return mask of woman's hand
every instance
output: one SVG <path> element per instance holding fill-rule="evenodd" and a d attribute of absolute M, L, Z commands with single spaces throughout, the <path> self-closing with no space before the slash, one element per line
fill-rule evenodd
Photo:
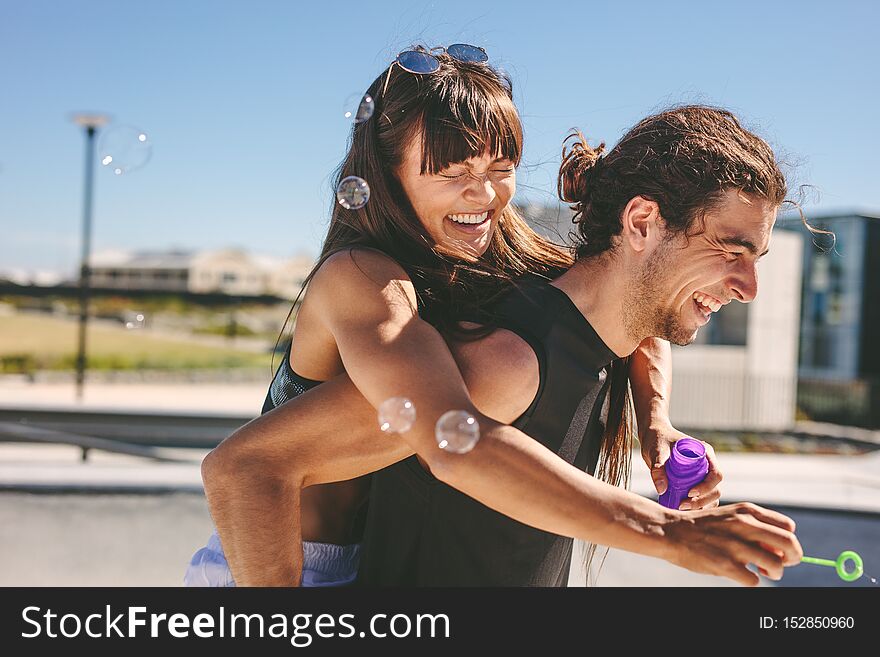
<path fill-rule="evenodd" d="M 661 495 L 666 492 L 668 484 L 665 468 L 665 464 L 669 457 L 673 444 L 682 438 L 689 437 L 667 423 L 648 427 L 641 435 L 641 454 L 650 471 L 657 493 Z M 704 481 L 692 488 L 688 493 L 689 500 L 684 501 L 679 508 L 683 511 L 719 507 L 721 494 L 719 485 L 723 478 L 713 447 L 704 441 L 700 441 L 705 446 L 709 467 L 708 473 Z"/>

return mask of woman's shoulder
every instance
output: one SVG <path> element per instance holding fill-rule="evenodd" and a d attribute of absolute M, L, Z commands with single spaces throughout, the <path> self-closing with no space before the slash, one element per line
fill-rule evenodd
<path fill-rule="evenodd" d="M 335 304 L 350 304 L 364 308 L 376 303 L 383 304 L 393 299 L 406 299 L 409 306 L 416 303 L 415 289 L 407 272 L 396 260 L 379 250 L 371 247 L 353 246 L 336 252 L 325 259 L 315 273 L 309 285 L 309 295 L 314 301 L 317 297 Z"/>
<path fill-rule="evenodd" d="M 365 276 L 374 280 L 411 280 L 404 268 L 395 259 L 376 248 L 358 245 L 339 250 L 327 257 L 315 273 L 315 278 L 320 277 L 337 281 L 349 279 L 356 280 Z"/>

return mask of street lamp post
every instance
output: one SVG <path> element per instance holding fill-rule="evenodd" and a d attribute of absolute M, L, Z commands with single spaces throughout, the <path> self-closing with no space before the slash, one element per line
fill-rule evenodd
<path fill-rule="evenodd" d="M 110 120 L 108 116 L 92 113 L 77 113 L 71 117 L 73 122 L 84 128 L 86 136 L 82 251 L 79 284 L 79 304 L 80 308 L 77 358 L 76 363 L 76 400 L 82 400 L 86 365 L 86 332 L 88 317 L 90 270 L 89 265 L 91 240 L 92 202 L 94 179 L 95 136 L 99 128 L 107 124 Z"/>

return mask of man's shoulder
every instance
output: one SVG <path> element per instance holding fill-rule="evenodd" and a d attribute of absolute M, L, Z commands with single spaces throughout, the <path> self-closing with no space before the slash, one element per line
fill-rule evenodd
<path fill-rule="evenodd" d="M 511 324 L 516 327 L 530 326 L 535 327 L 549 324 L 554 313 L 553 309 L 557 304 L 557 295 L 549 280 L 536 276 L 528 276 L 516 282 L 498 301 L 491 310 L 498 320 L 497 325 Z"/>

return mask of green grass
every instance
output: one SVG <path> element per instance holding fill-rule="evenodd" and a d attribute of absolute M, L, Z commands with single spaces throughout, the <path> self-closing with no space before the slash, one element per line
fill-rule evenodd
<path fill-rule="evenodd" d="M 242 351 L 194 342 L 151 336 L 148 331 L 102 326 L 90 322 L 87 334 L 88 368 L 100 370 L 129 370 L 138 369 L 171 370 L 269 367 L 271 355 Z M 77 348 L 78 324 L 76 320 L 45 315 L 19 314 L 0 317 L 0 372 L 31 372 L 42 369 L 65 370 L 74 368 Z"/>

